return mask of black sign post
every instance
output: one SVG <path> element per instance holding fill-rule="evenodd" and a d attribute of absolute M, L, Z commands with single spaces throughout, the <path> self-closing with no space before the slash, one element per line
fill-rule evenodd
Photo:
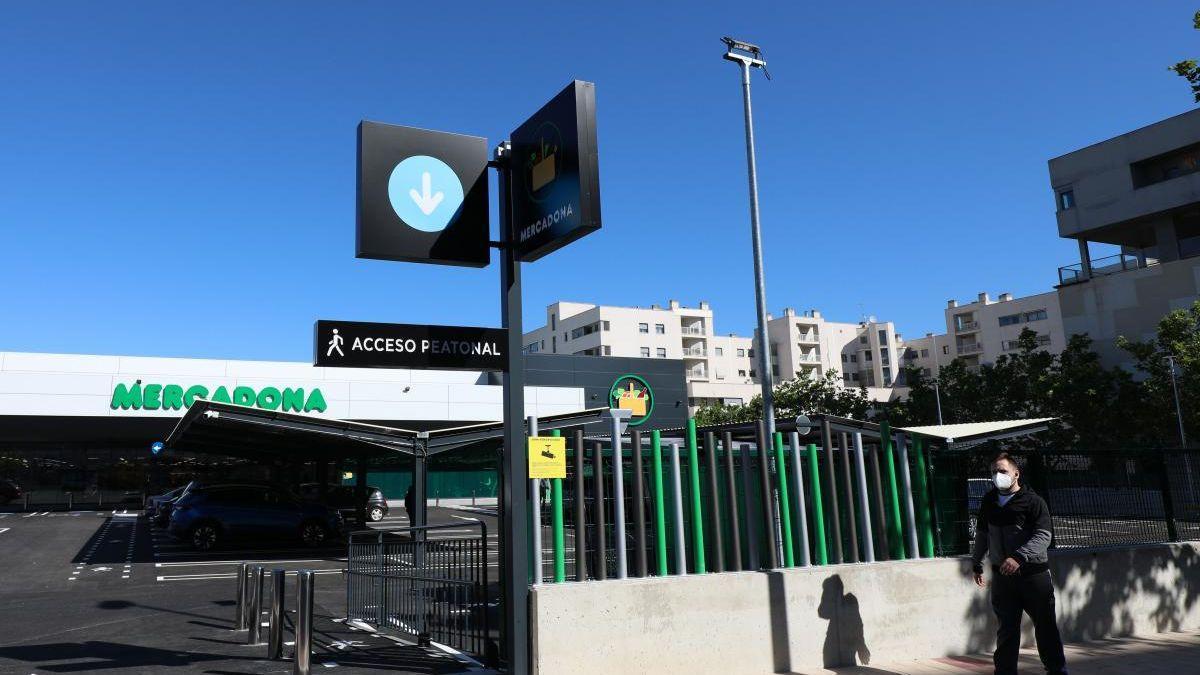
<path fill-rule="evenodd" d="M 511 134 L 512 154 L 511 162 L 513 235 L 521 262 L 532 262 L 601 227 L 596 138 L 594 84 L 575 80 Z"/>
<path fill-rule="evenodd" d="M 314 365 L 321 367 L 395 368 L 500 371 L 508 367 L 507 335 L 503 329 L 475 327 L 375 323 L 320 320 L 315 325 Z"/>

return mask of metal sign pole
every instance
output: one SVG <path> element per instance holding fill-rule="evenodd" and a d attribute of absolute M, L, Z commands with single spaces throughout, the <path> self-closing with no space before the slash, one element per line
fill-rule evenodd
<path fill-rule="evenodd" d="M 531 524 L 530 528 L 532 544 L 532 583 L 537 584 L 543 583 L 543 557 L 541 507 L 541 479 L 531 478 L 529 482 L 530 497 L 532 501 L 531 512 Z M 527 420 L 528 430 L 528 436 L 532 438 L 539 434 L 537 416 L 529 416 Z"/>
<path fill-rule="evenodd" d="M 503 142 L 496 148 L 494 156 L 498 174 L 501 269 L 501 299 L 503 326 L 507 330 L 506 343 L 507 369 L 503 376 L 504 446 L 501 497 L 504 505 L 503 512 L 502 534 L 505 544 L 501 561 L 501 578 L 504 595 L 503 622 L 503 644 L 509 672 L 524 673 L 530 671 L 528 641 L 529 601 L 528 567 L 528 501 L 525 494 L 528 480 L 524 428 L 521 422 L 524 416 L 524 371 L 521 351 L 522 333 L 520 266 L 512 238 L 510 180 L 511 143 Z"/>

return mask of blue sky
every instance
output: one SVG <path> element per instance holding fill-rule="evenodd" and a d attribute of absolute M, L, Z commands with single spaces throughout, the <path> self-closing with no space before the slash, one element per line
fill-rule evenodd
<path fill-rule="evenodd" d="M 874 314 L 913 338 L 940 327 L 947 298 L 970 299 L 979 291 L 1031 294 L 1051 289 L 1058 266 L 1078 260 L 1074 242 L 1057 238 L 1047 159 L 1192 108 L 1190 91 L 1166 66 L 1200 53 L 1200 34 L 1190 28 L 1195 2 L 932 3 L 778 3 L 437 3 L 431 11 L 401 2 L 281 3 L 7 3 L 0 36 L 0 350 L 309 360 L 314 319 L 499 325 L 497 266 L 475 270 L 354 259 L 355 125 L 363 118 L 485 136 L 493 145 L 574 77 L 596 85 L 604 229 L 526 268 L 526 328 L 543 319 L 545 305 L 559 298 L 622 305 L 711 301 L 720 331 L 750 334 L 754 314 L 740 94 L 736 67 L 720 59 L 726 33 L 763 44 L 774 80 L 753 82 L 769 308 L 818 308 L 835 321 Z"/>

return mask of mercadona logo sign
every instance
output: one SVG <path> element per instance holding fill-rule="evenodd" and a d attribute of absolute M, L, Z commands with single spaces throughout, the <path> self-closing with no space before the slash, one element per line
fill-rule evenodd
<path fill-rule="evenodd" d="M 179 410 L 191 407 L 197 399 L 208 399 L 212 401 L 286 412 L 325 412 L 328 406 L 320 389 L 264 387 L 258 390 L 245 386 L 234 387 L 232 393 L 223 384 L 211 391 L 207 386 L 195 384 L 186 387 L 175 384 L 143 383 L 139 380 L 130 385 L 119 383 L 114 387 L 110 407 L 114 410 Z"/>

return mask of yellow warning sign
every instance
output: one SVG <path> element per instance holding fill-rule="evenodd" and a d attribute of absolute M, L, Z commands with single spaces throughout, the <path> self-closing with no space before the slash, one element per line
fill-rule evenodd
<path fill-rule="evenodd" d="M 562 478 L 566 478 L 566 437 L 550 437 L 536 436 L 528 438 L 528 457 L 529 479 Z"/>

